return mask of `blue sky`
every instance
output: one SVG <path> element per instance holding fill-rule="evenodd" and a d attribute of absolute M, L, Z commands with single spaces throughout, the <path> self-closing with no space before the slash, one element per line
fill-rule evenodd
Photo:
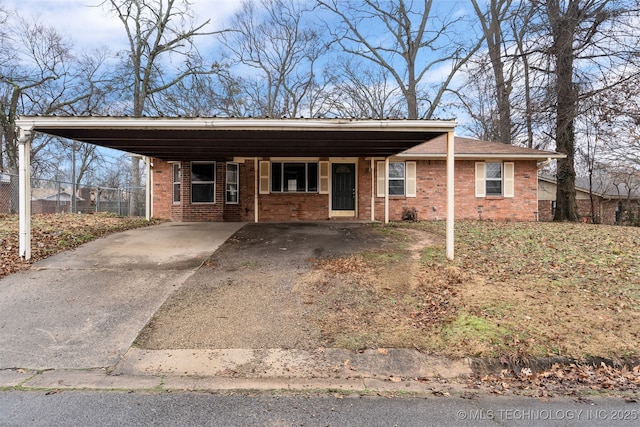
<path fill-rule="evenodd" d="M 126 47 L 126 40 L 122 23 L 114 16 L 109 14 L 105 7 L 100 6 L 103 0 L 0 0 L 0 4 L 7 9 L 16 11 L 23 17 L 36 17 L 42 22 L 55 28 L 61 33 L 70 37 L 77 47 L 91 49 L 106 46 L 115 51 Z M 211 19 L 211 30 L 219 29 L 222 25 L 240 6 L 240 0 L 195 0 L 193 7 L 199 23 Z"/>

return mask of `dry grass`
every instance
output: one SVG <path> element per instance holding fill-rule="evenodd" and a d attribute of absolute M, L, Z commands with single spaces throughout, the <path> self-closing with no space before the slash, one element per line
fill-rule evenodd
<path fill-rule="evenodd" d="M 512 361 L 544 356 L 561 356 L 583 359 L 591 357 L 622 358 L 640 357 L 640 343 L 637 326 L 640 319 L 640 229 L 579 224 L 462 222 L 456 225 L 456 260 L 451 262 L 444 260 L 444 225 L 437 223 L 396 224 L 384 229 L 397 235 L 400 249 L 394 252 L 381 252 L 317 264 L 327 274 L 307 292 L 322 294 L 324 313 L 317 319 L 327 340 L 333 345 L 351 348 L 382 347 L 415 347 L 425 351 L 454 356 L 500 357 Z M 415 245 L 416 241 L 434 242 L 429 246 Z"/>

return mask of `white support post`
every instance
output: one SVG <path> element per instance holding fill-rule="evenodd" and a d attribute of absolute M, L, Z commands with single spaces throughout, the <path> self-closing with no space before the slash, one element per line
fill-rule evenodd
<path fill-rule="evenodd" d="M 145 216 L 147 221 L 151 220 L 152 214 L 152 173 L 151 158 L 147 156 L 143 156 L 144 161 L 146 170 L 145 189 Z"/>
<path fill-rule="evenodd" d="M 385 194 L 384 201 L 384 223 L 387 224 L 389 223 L 389 159 L 387 156 L 385 159 L 385 168 L 384 175 L 385 179 L 384 182 L 385 187 L 384 194 Z"/>
<path fill-rule="evenodd" d="M 374 222 L 375 220 L 375 202 L 376 192 L 375 188 L 376 180 L 376 176 L 375 161 L 372 157 L 370 160 L 371 188 L 371 201 L 370 205 L 371 209 L 371 221 Z"/>
<path fill-rule="evenodd" d="M 455 162 L 454 131 L 447 132 L 446 170 L 447 187 L 446 185 L 447 194 L 446 232 L 446 255 L 449 260 L 454 260 L 454 220 L 455 216 L 454 197 L 455 193 L 454 188 L 455 178 L 454 180 Z"/>
<path fill-rule="evenodd" d="M 259 200 L 259 183 L 260 177 L 259 162 L 258 157 L 254 157 L 254 178 L 255 176 L 254 183 L 254 222 L 257 223 L 259 222 L 259 204 L 258 206 Z"/>
<path fill-rule="evenodd" d="M 20 128 L 19 133 L 19 228 L 19 254 L 22 259 L 27 260 L 31 258 L 31 193 L 30 171 L 31 149 L 31 133 Z"/>

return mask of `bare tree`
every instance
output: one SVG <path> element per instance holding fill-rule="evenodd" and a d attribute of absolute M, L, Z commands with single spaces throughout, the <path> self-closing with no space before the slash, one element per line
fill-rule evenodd
<path fill-rule="evenodd" d="M 243 79 L 249 98 L 258 108 L 257 114 L 271 116 L 294 116 L 305 114 L 312 116 L 316 112 L 309 110 L 310 102 L 304 103 L 315 84 L 316 73 L 315 69 L 317 60 L 324 52 L 320 34 L 314 23 L 307 17 L 312 8 L 297 0 L 261 0 L 259 4 L 252 0 L 242 1 L 242 8 L 232 17 L 231 26 L 235 30 L 224 34 L 222 40 L 230 55 L 232 60 L 250 68 L 249 74 L 254 74 Z"/>
<path fill-rule="evenodd" d="M 195 37 L 213 34 L 204 30 L 211 20 L 197 24 L 190 8 L 191 4 L 190 0 L 105 0 L 102 4 L 109 7 L 122 23 L 126 32 L 128 44 L 128 51 L 122 53 L 123 62 L 122 91 L 132 88 L 131 92 L 132 112 L 134 117 L 141 117 L 147 110 L 149 100 L 177 84 L 189 76 L 216 73 L 217 65 L 205 66 L 194 43 Z M 134 155 L 131 166 L 132 186 L 139 186 L 141 182 L 140 169 L 140 159 Z M 172 69 L 169 65 L 170 57 L 182 57 L 180 68 Z M 136 214 L 137 200 L 132 200 L 130 214 Z"/>
<path fill-rule="evenodd" d="M 338 16 L 343 23 L 337 29 L 329 29 L 344 51 L 371 61 L 389 72 L 400 89 L 405 100 L 408 118 L 415 119 L 420 116 L 431 118 L 436 111 L 454 76 L 462 66 L 481 46 L 482 36 L 472 36 L 470 40 L 462 40 L 461 34 L 455 28 L 455 24 L 460 22 L 463 18 L 439 18 L 433 11 L 434 0 L 425 0 L 421 2 L 366 0 L 343 2 L 336 0 L 318 0 L 318 3 Z M 440 81 L 426 94 L 427 88 L 420 86 L 426 76 L 437 68 L 447 65 L 448 71 L 444 78 Z M 427 105 L 424 109 L 418 104 L 422 99 Z M 466 34 L 474 33 L 468 29 Z"/>
<path fill-rule="evenodd" d="M 336 115 L 344 117 L 365 117 L 381 119 L 386 118 L 398 118 L 403 116 L 402 99 L 399 88 L 394 84 L 388 70 L 365 63 L 361 60 L 350 58 L 342 58 L 333 62 L 332 67 L 328 71 L 331 90 L 327 93 L 326 102 L 328 109 Z"/>
<path fill-rule="evenodd" d="M 512 15 L 512 0 L 489 0 L 487 10 L 482 9 L 477 0 L 472 0 L 472 4 L 481 25 L 487 47 L 488 54 L 492 67 L 495 85 L 495 96 L 497 107 L 498 118 L 494 140 L 507 144 L 512 144 L 512 123 L 510 94 L 512 90 L 513 72 L 507 73 L 504 62 L 504 39 L 502 26 L 506 24 Z"/>
<path fill-rule="evenodd" d="M 109 7 L 122 23 L 126 32 L 128 44 L 128 51 L 122 53 L 124 71 L 132 89 L 132 112 L 134 117 L 141 117 L 146 111 L 146 102 L 155 95 L 159 94 L 191 75 L 216 73 L 217 64 L 205 65 L 194 43 L 194 38 L 215 33 L 204 31 L 210 20 L 197 24 L 190 8 L 191 0 L 107 0 L 102 4 Z M 173 68 L 169 66 L 169 57 L 182 57 L 181 67 Z"/>
<path fill-rule="evenodd" d="M 582 101 L 602 92 L 606 92 L 619 85 L 634 78 L 639 72 L 634 60 L 637 55 L 639 38 L 634 28 L 637 17 L 633 0 L 536 0 L 529 3 L 535 15 L 529 32 L 527 53 L 529 69 L 547 77 L 547 89 L 542 86 L 542 92 L 547 94 L 544 103 L 555 124 L 547 133 L 555 142 L 557 151 L 566 154 L 567 158 L 558 160 L 557 169 L 557 205 L 555 220 L 565 220 L 574 221 L 579 219 L 575 191 L 576 136 L 575 123 L 577 117 L 583 113 Z"/>
<path fill-rule="evenodd" d="M 97 97 L 99 82 L 95 77 L 99 74 L 102 64 L 98 61 L 89 60 L 90 56 L 86 56 L 81 61 L 73 56 L 71 42 L 62 37 L 55 29 L 38 22 L 28 21 L 15 14 L 12 20 L 4 27 L 5 33 L 2 42 L 2 46 L 10 45 L 11 49 L 1 49 L 5 53 L 10 52 L 0 63 L 0 125 L 3 143 L 0 158 L 0 166 L 5 165 L 10 172 L 16 173 L 18 168 L 17 159 L 18 144 L 15 121 L 19 114 L 70 114 L 80 112 L 87 113 L 94 109 L 101 102 L 101 98 Z M 47 138 L 33 141 L 32 156 L 37 161 L 37 155 L 47 143 Z"/>

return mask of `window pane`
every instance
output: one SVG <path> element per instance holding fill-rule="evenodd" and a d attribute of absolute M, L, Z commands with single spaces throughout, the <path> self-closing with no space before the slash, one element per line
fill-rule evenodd
<path fill-rule="evenodd" d="M 389 182 L 389 195 L 404 195 L 404 180 L 398 180 L 390 179 Z"/>
<path fill-rule="evenodd" d="M 180 165 L 178 164 L 173 164 L 173 182 L 179 182 L 180 180 Z"/>
<path fill-rule="evenodd" d="M 271 165 L 271 180 L 272 186 L 271 191 L 276 192 L 282 192 L 282 164 L 273 162 Z"/>
<path fill-rule="evenodd" d="M 487 180 L 486 183 L 486 194 L 489 195 L 502 195 L 502 181 L 498 180 Z"/>
<path fill-rule="evenodd" d="M 237 184 L 227 184 L 226 195 L 226 202 L 229 203 L 237 203 L 238 199 Z"/>
<path fill-rule="evenodd" d="M 500 163 L 487 163 L 486 166 L 486 178 L 490 179 L 491 178 L 501 179 L 502 177 L 502 164 Z"/>
<path fill-rule="evenodd" d="M 203 181 L 208 181 L 212 182 L 215 181 L 215 163 L 192 163 L 191 168 L 191 178 L 192 182 Z"/>
<path fill-rule="evenodd" d="M 307 163 L 307 172 L 308 192 L 318 192 L 318 163 Z"/>
<path fill-rule="evenodd" d="M 192 202 L 197 203 L 214 203 L 214 183 L 207 183 L 205 184 L 192 184 Z"/>
<path fill-rule="evenodd" d="M 173 186 L 173 202 L 175 203 L 179 203 L 180 201 L 180 184 L 178 183 L 174 183 Z"/>
<path fill-rule="evenodd" d="M 404 178 L 405 176 L 405 164 L 402 162 L 390 162 L 389 165 L 389 178 Z"/>
<path fill-rule="evenodd" d="M 306 163 L 285 163 L 283 172 L 284 182 L 283 191 L 296 192 L 302 192 L 306 191 L 306 181 L 305 177 L 306 173 Z"/>

